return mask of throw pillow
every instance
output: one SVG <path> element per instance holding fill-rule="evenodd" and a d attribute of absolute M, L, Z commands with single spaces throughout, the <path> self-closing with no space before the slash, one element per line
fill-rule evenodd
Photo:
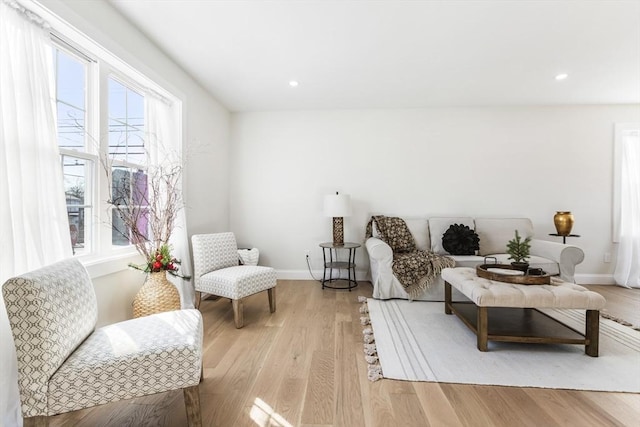
<path fill-rule="evenodd" d="M 466 225 L 458 224 L 452 224 L 447 231 L 443 234 L 442 243 L 444 249 L 452 255 L 474 255 L 475 251 L 479 249 L 479 238 L 477 234 Z"/>

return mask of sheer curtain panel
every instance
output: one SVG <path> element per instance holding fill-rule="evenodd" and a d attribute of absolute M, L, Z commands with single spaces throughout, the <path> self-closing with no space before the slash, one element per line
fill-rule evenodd
<path fill-rule="evenodd" d="M 182 165 L 182 178 L 180 184 L 184 196 L 184 186 L 183 182 L 185 170 L 184 158 L 181 145 L 181 111 L 180 104 L 160 97 L 152 93 L 147 93 L 146 99 L 147 117 L 147 133 L 149 144 L 150 164 L 174 164 L 178 162 Z M 180 274 L 191 276 L 191 262 L 190 258 L 185 209 L 178 210 L 174 231 L 171 236 L 170 243 L 173 249 L 172 254 L 181 261 Z M 182 308 L 192 308 L 194 304 L 194 291 L 192 283 L 181 278 L 168 275 L 169 280 L 176 286 L 180 292 Z"/>
<path fill-rule="evenodd" d="M 56 137 L 55 112 L 52 101 L 53 73 L 49 34 L 43 21 L 14 1 L 0 0 L 0 131 L 0 245 L 2 252 L 0 259 L 0 284 L 10 277 L 42 266 L 72 255 L 61 168 Z M 22 425 L 17 379 L 15 350 L 3 302 L 0 306 L 0 412 L 0 424 L 7 426 Z"/>
<path fill-rule="evenodd" d="M 614 278 L 617 284 L 622 286 L 640 288 L 640 130 L 623 133 L 620 148 L 621 152 L 620 185 L 620 233 L 616 268 L 614 274 Z"/>

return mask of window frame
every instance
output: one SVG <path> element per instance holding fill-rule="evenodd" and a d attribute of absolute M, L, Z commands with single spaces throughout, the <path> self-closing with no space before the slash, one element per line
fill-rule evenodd
<path fill-rule="evenodd" d="M 90 220 L 88 229 L 89 239 L 89 245 L 85 253 L 79 254 L 77 258 L 90 257 L 98 251 L 96 238 L 98 230 L 96 219 L 99 215 L 99 199 L 97 172 L 99 164 L 98 148 L 88 141 L 95 139 L 97 124 L 95 113 L 91 114 L 89 106 L 95 101 L 97 88 L 95 75 L 96 69 L 94 65 L 96 61 L 58 37 L 52 36 L 51 40 L 52 50 L 59 50 L 83 64 L 85 69 L 85 89 L 84 146 L 82 150 L 71 148 L 58 148 L 62 164 L 64 157 L 80 159 L 92 163 L 89 180 L 91 187 L 89 204 L 85 198 L 84 206 L 88 206 L 91 210 Z M 57 71 L 57 61 L 54 65 L 55 87 L 55 97 L 54 102 L 58 102 Z M 87 228 L 85 223 L 85 239 L 87 232 Z"/>
<path fill-rule="evenodd" d="M 87 64 L 86 93 L 86 128 L 95 142 L 100 140 L 99 135 L 108 135 L 108 82 L 110 77 L 146 98 L 150 96 L 158 97 L 172 103 L 179 113 L 180 127 L 175 144 L 181 147 L 183 134 L 182 125 L 182 100 L 144 74 L 92 40 L 83 33 L 51 12 L 38 2 L 27 0 L 34 11 L 49 22 L 52 48 L 58 48 Z M 93 221 L 92 228 L 93 246 L 89 253 L 75 255 L 87 269 L 93 278 L 126 270 L 129 263 L 141 263 L 142 258 L 133 245 L 119 247 L 112 245 L 111 237 L 112 229 L 110 216 L 113 208 L 107 202 L 110 183 L 100 161 L 100 156 L 108 152 L 108 142 L 94 151 L 82 151 L 70 149 L 60 149 L 61 160 L 63 155 L 79 158 L 93 162 L 94 190 L 92 196 L 92 211 Z M 146 104 L 145 106 L 145 128 L 148 121 Z M 133 168 L 140 169 L 140 165 L 136 163 Z M 151 165 L 148 161 L 145 170 Z"/>

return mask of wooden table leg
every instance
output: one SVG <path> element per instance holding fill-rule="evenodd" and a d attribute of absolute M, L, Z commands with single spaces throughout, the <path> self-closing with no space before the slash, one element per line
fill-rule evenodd
<path fill-rule="evenodd" d="M 452 314 L 451 308 L 452 296 L 452 288 L 450 283 L 446 281 L 444 282 L 445 296 L 445 314 Z"/>
<path fill-rule="evenodd" d="M 599 347 L 599 310 L 586 310 L 586 316 L 585 337 L 588 343 L 585 347 L 585 353 L 590 356 L 594 357 L 598 357 Z"/>
<path fill-rule="evenodd" d="M 477 346 L 478 350 L 484 352 L 488 351 L 488 322 L 487 307 L 482 307 L 478 306 L 477 311 Z"/>

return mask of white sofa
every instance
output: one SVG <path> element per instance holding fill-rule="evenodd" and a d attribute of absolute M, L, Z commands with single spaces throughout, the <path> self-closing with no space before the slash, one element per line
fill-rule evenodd
<path fill-rule="evenodd" d="M 533 238 L 534 233 L 532 221 L 527 218 L 483 218 L 461 217 L 434 217 L 432 218 L 403 218 L 416 241 L 417 249 L 430 250 L 439 254 L 447 255 L 454 259 L 457 267 L 474 267 L 484 263 L 485 257 L 495 257 L 498 263 L 510 263 L 509 255 L 505 253 L 507 242 L 512 239 L 516 229 L 522 237 L 532 237 L 529 262 L 531 268 L 541 268 L 545 271 L 558 276 L 565 281 L 574 283 L 575 266 L 584 260 L 584 252 L 575 246 Z M 392 268 L 393 255 L 391 247 L 377 237 L 377 232 L 374 225 L 373 235 L 365 243 L 370 262 L 371 281 L 373 285 L 373 298 L 382 299 L 400 298 L 409 299 L 408 295 L 393 273 Z M 449 255 L 442 246 L 442 236 L 453 223 L 467 225 L 478 234 L 480 241 L 480 248 L 476 255 Z M 432 301 L 444 301 L 444 283 L 439 274 L 433 284 L 414 299 Z M 461 294 L 454 292 L 454 299 L 462 298 Z"/>

